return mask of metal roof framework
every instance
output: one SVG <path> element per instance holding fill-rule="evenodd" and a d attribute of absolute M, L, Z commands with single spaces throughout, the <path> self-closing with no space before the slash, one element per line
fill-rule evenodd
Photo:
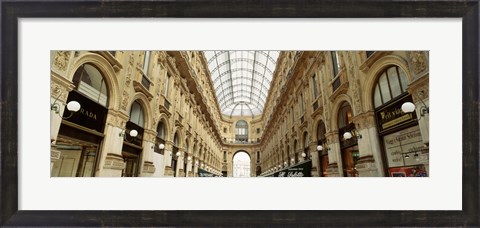
<path fill-rule="evenodd" d="M 253 116 L 260 115 L 263 111 L 272 79 L 279 55 L 281 51 L 204 51 L 204 53 L 212 79 L 221 112 L 226 115 L 233 116 L 245 116 L 249 115 Z"/>

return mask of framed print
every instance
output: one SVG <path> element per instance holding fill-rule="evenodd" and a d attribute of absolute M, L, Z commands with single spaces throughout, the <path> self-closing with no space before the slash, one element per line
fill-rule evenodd
<path fill-rule="evenodd" d="M 479 226 L 478 79 L 478 33 L 479 1 L 335 1 L 315 1 L 302 4 L 292 1 L 207 1 L 170 2 L 80 1 L 36 1 L 24 2 L 2 1 L 1 125 L 1 210 L 0 225 L 6 226 L 350 226 Z"/>

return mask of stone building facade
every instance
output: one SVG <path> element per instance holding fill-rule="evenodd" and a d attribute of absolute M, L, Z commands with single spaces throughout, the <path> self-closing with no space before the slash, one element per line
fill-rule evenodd
<path fill-rule="evenodd" d="M 230 116 L 222 114 L 203 52 L 195 51 L 51 51 L 51 164 L 52 176 L 155 176 L 194 177 L 205 171 L 216 175 L 233 176 L 233 157 L 241 151 L 250 155 L 250 176 L 264 175 L 309 159 L 312 163 L 311 176 L 381 176 L 408 175 L 419 166 L 428 174 L 428 88 L 429 83 L 428 52 L 422 51 L 281 51 L 277 63 L 263 112 L 256 116 Z M 399 111 L 403 102 L 414 102 L 417 111 L 409 114 Z M 80 111 L 72 112 L 66 106 L 72 101 L 80 102 Z M 348 132 L 354 136 L 347 140 L 342 136 Z"/>

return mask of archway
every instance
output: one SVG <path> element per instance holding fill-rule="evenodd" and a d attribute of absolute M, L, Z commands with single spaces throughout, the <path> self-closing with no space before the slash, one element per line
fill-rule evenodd
<path fill-rule="evenodd" d="M 251 160 L 250 156 L 247 152 L 243 151 L 238 151 L 233 157 L 233 177 L 250 177 L 251 167 Z"/>

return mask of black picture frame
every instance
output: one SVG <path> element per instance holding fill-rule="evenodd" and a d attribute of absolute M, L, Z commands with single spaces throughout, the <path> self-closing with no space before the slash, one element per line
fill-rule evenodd
<path fill-rule="evenodd" d="M 479 86 L 479 0 L 411 1 L 340 0 L 336 1 L 252 0 L 240 0 L 222 1 L 214 0 L 192 1 L 66 1 L 7 1 L 1 0 L 1 9 L 2 40 L 1 45 L 1 118 L 0 125 L 1 165 L 0 174 L 1 210 L 0 225 L 5 226 L 187 226 L 327 226 L 447 226 L 480 227 L 479 212 L 479 126 L 478 108 Z M 22 18 L 48 18 L 132 17 L 179 17 L 238 18 L 242 17 L 257 18 L 398 18 L 412 17 L 433 18 L 441 17 L 454 18 L 462 18 L 462 43 L 463 72 L 462 81 L 463 111 L 462 120 L 463 130 L 462 211 L 456 211 L 28 211 L 18 210 L 18 180 L 17 176 L 18 120 L 18 40 L 18 28 L 17 19 Z"/>

